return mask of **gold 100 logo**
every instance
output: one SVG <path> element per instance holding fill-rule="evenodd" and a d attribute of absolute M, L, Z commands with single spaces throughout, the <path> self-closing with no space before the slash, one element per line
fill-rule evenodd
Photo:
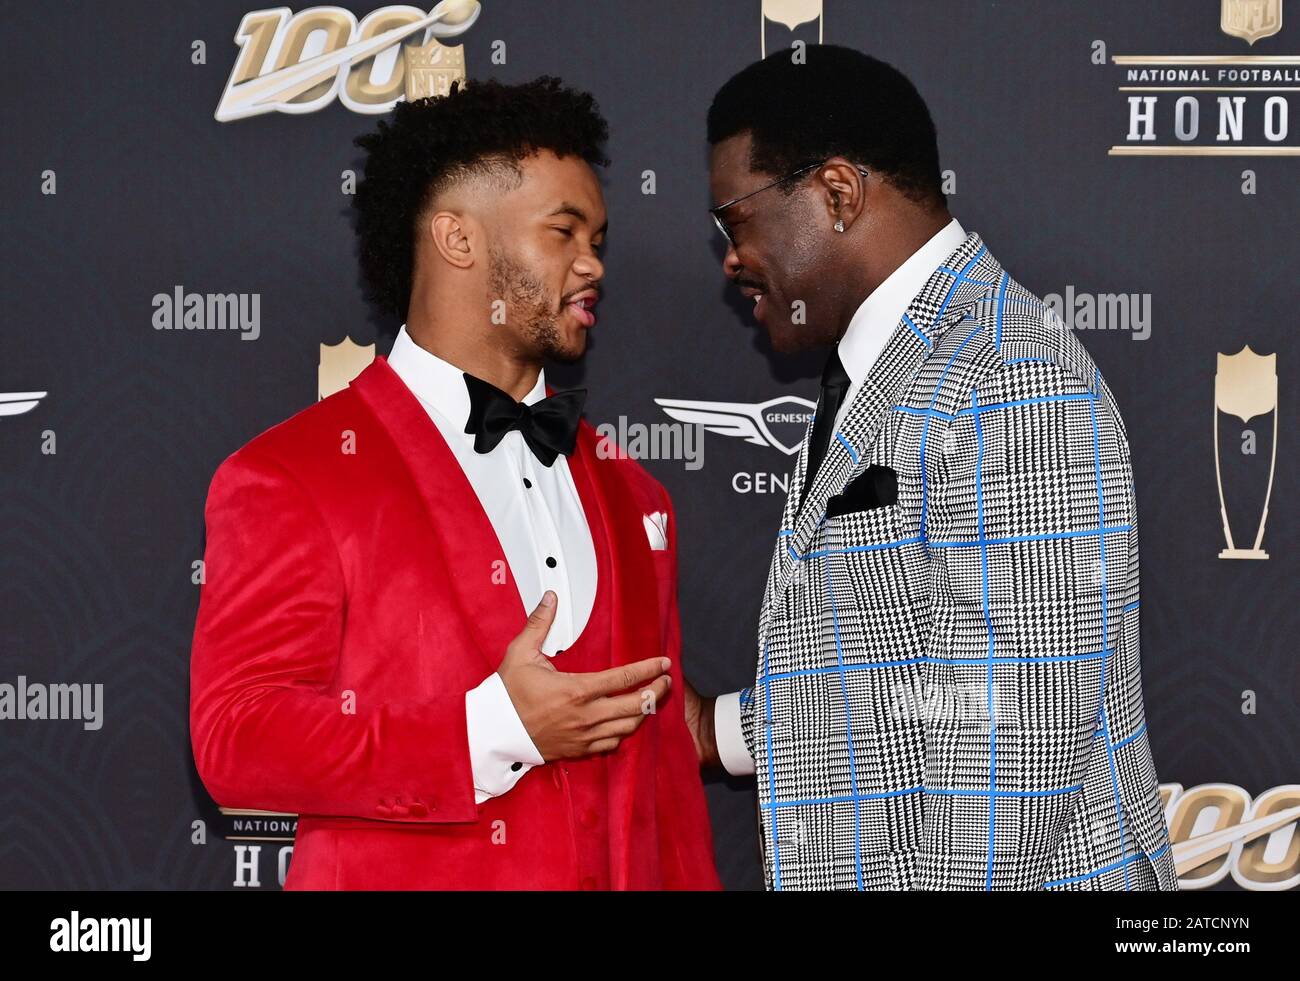
<path fill-rule="evenodd" d="M 1230 876 L 1240 888 L 1255 891 L 1279 891 L 1300 888 L 1300 784 L 1276 786 L 1253 798 L 1243 787 L 1227 783 L 1204 784 L 1186 789 L 1179 783 L 1159 785 L 1180 888 L 1186 890 L 1207 889 Z"/>
<path fill-rule="evenodd" d="M 331 6 L 312 7 L 294 14 L 285 7 L 252 11 L 243 17 L 233 40 L 241 49 L 214 115 L 217 121 L 227 122 L 269 112 L 308 113 L 322 109 L 336 98 L 353 112 L 379 114 L 389 111 L 398 100 L 446 94 L 452 82 L 465 80 L 464 48 L 444 45 L 438 40 L 462 35 L 474 24 L 482 10 L 478 0 L 444 0 L 428 11 L 407 5 L 381 7 L 358 20 L 351 11 Z"/>

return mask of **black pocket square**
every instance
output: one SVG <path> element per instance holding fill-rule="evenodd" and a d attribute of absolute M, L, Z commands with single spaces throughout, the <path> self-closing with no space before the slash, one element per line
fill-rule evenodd
<path fill-rule="evenodd" d="M 840 493 L 833 496 L 827 501 L 826 518 L 832 518 L 850 513 L 888 506 L 897 503 L 897 474 L 890 468 L 874 464 L 849 483 Z"/>

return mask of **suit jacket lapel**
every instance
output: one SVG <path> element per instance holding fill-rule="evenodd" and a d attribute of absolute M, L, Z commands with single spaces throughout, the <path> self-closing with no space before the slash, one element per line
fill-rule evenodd
<path fill-rule="evenodd" d="M 777 549 L 782 555 L 773 568 L 777 583 L 768 600 L 784 594 L 798 555 L 805 556 L 824 515 L 826 501 L 869 463 L 870 455 L 890 412 L 936 346 L 943 333 L 964 317 L 972 302 L 1001 288 L 1004 272 L 988 252 L 980 236 L 973 232 L 934 272 L 909 305 L 846 411 L 837 434 L 832 435 L 827 452 L 801 507 L 797 506 L 805 475 L 811 421 L 790 488 Z"/>
<path fill-rule="evenodd" d="M 579 425 L 576 449 L 569 459 L 569 466 L 589 523 L 601 521 L 609 547 L 612 578 L 610 585 L 612 634 L 611 667 L 652 656 L 661 650 L 658 610 L 658 585 L 642 515 L 616 465 L 598 463 L 595 430 L 585 420 Z"/>
<path fill-rule="evenodd" d="M 598 463 L 595 431 L 585 421 L 579 426 L 577 448 L 568 462 L 590 523 L 601 522 L 608 547 L 610 622 L 610 667 L 626 664 L 662 653 L 657 579 L 641 513 L 614 462 Z M 653 826 L 656 816 L 654 771 L 657 745 L 656 719 L 647 719 L 633 735 L 625 739 L 607 759 L 609 845 L 611 889 L 627 889 L 640 880 L 635 870 L 650 857 L 637 853 L 638 830 Z"/>
<path fill-rule="evenodd" d="M 523 602 L 499 539 L 470 482 L 438 428 L 418 400 L 381 355 L 377 357 L 350 383 L 391 437 L 394 447 L 413 479 L 438 541 L 437 555 L 430 559 L 443 562 L 451 595 L 462 612 L 487 670 L 496 671 L 509 643 L 523 627 Z M 503 597 L 502 586 L 488 581 L 492 561 L 501 560 L 509 580 Z M 477 574 L 466 574 L 465 564 L 472 563 Z"/>

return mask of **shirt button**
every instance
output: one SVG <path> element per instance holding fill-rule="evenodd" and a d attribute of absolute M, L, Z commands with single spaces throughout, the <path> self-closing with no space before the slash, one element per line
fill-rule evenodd
<path fill-rule="evenodd" d="M 531 488 L 532 484 L 528 477 L 523 477 L 523 485 L 527 488 Z"/>
<path fill-rule="evenodd" d="M 581 889 L 588 891 L 592 891 L 596 890 L 598 885 L 597 880 L 593 877 L 589 876 L 583 878 L 581 882 Z"/>
<path fill-rule="evenodd" d="M 515 762 L 511 764 L 511 771 L 517 772 L 522 769 L 522 762 Z"/>
<path fill-rule="evenodd" d="M 545 561 L 547 566 L 550 568 L 555 568 L 557 564 L 555 557 L 548 556 Z"/>
<path fill-rule="evenodd" d="M 597 815 L 593 810 L 587 809 L 582 812 L 579 819 L 580 823 L 584 828 L 593 829 L 597 823 Z"/>

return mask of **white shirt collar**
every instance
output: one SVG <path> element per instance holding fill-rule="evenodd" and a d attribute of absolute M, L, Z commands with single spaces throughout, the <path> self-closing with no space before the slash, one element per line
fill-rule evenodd
<path fill-rule="evenodd" d="M 942 262 L 965 241 L 967 234 L 955 217 L 908 258 L 892 273 L 860 304 L 839 343 L 837 350 L 854 389 L 860 386 L 912 301 Z"/>
<path fill-rule="evenodd" d="M 387 359 L 388 364 L 407 386 L 420 400 L 436 409 L 460 430 L 469 417 L 470 401 L 463 375 L 463 370 L 421 347 L 411 338 L 404 324 L 399 330 Z M 533 389 L 521 400 L 526 404 L 533 404 L 545 397 L 544 370 L 540 370 Z"/>

